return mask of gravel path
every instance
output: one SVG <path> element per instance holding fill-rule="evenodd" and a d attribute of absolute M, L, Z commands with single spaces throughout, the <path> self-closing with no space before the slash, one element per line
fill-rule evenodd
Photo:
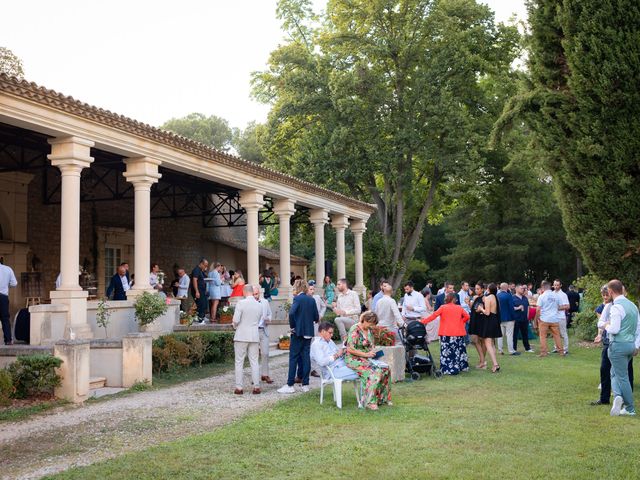
<path fill-rule="evenodd" d="M 285 397 L 275 391 L 285 382 L 288 355 L 272 358 L 270 364 L 274 385 L 263 385 L 262 395 L 246 394 L 250 381 L 249 368 L 245 369 L 245 394 L 241 396 L 233 395 L 234 371 L 217 376 L 155 391 L 148 391 L 74 408 L 62 408 L 56 412 L 20 422 L 0 424 L 0 474 L 2 479 L 34 479 L 80 465 L 86 465 L 165 442 L 213 430 L 246 414 L 273 404 Z M 311 387 L 318 387 L 319 381 L 312 378 Z"/>

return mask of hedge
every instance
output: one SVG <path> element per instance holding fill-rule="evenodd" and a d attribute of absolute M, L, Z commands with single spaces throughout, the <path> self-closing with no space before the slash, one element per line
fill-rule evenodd
<path fill-rule="evenodd" d="M 234 357 L 233 332 L 186 332 L 184 333 L 175 333 L 161 336 L 153 341 L 152 356 L 153 372 L 158 372 L 174 370 L 182 367 L 199 366 L 210 363 L 218 363 Z"/>

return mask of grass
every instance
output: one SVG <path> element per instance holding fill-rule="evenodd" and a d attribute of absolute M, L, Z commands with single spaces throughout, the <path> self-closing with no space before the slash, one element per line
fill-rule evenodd
<path fill-rule="evenodd" d="M 11 407 L 0 409 L 0 422 L 11 422 L 23 420 L 37 414 L 49 411 L 56 408 L 70 404 L 64 400 L 54 400 L 37 403 L 30 405 Z"/>
<path fill-rule="evenodd" d="M 598 397 L 599 349 L 574 348 L 570 356 L 563 358 L 552 355 L 544 359 L 528 354 L 517 357 L 499 357 L 503 371 L 497 374 L 474 370 L 465 375 L 400 384 L 393 386 L 394 408 L 382 407 L 379 412 L 356 410 L 353 392 L 347 388 L 344 409 L 340 411 L 329 401 L 320 407 L 318 391 L 281 402 L 272 408 L 211 432 L 158 446 L 84 468 L 75 468 L 52 478 L 75 479 L 132 478 L 138 479 L 281 478 L 311 479 L 356 478 L 404 479 L 513 478 L 537 479 L 636 478 L 640 462 L 637 439 L 640 426 L 639 418 L 610 418 L 607 407 L 592 407 L 588 403 Z"/>

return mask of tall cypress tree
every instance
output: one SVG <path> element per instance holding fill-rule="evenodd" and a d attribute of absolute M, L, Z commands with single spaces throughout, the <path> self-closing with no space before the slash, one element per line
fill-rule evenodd
<path fill-rule="evenodd" d="M 524 119 L 533 131 L 531 145 L 552 177 L 569 241 L 578 249 L 590 270 L 605 278 L 620 277 L 633 291 L 640 291 L 640 188 L 637 183 L 640 178 L 640 4 L 635 0 L 529 0 L 528 5 L 531 31 L 529 64 L 531 81 L 527 91 L 512 100 L 495 128 L 498 133 L 516 117 Z"/>

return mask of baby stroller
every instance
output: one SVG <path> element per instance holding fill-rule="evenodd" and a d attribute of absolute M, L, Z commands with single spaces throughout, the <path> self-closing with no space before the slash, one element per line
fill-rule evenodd
<path fill-rule="evenodd" d="M 411 376 L 412 380 L 419 380 L 422 374 L 427 374 L 435 378 L 439 378 L 443 375 L 438 367 L 437 367 L 428 347 L 426 327 L 418 321 L 411 321 L 399 330 L 399 337 L 405 349 L 406 355 L 406 370 Z M 427 355 L 417 355 L 419 349 L 424 350 Z"/>

